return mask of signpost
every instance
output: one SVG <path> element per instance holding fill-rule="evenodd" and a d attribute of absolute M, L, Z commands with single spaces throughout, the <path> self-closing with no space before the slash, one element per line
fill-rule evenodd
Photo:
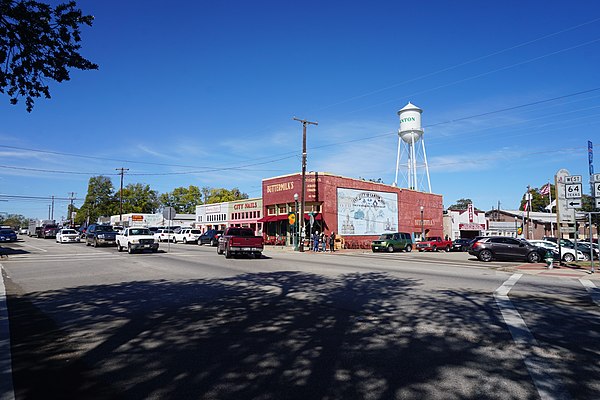
<path fill-rule="evenodd" d="M 170 252 L 171 232 L 171 222 L 174 218 L 175 220 L 176 212 L 175 208 L 171 207 L 165 207 L 162 214 L 165 219 L 169 221 L 167 239 L 167 243 L 168 250 L 166 251 Z"/>

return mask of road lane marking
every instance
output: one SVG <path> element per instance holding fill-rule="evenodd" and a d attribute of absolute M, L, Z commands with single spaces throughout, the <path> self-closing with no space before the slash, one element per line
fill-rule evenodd
<path fill-rule="evenodd" d="M 12 368 L 10 340 L 9 320 L 6 299 L 6 294 L 3 275 L 3 267 L 0 263 L 0 399 L 5 400 L 15 400 L 14 389 L 12 379 Z"/>
<path fill-rule="evenodd" d="M 546 400 L 570 399 L 570 397 L 558 377 L 557 373 L 553 374 L 549 371 L 556 371 L 549 362 L 534 351 L 534 347 L 540 347 L 538 343 L 528 328 L 525 322 L 510 300 L 508 294 L 523 274 L 513 274 L 510 278 L 503 283 L 494 293 L 494 297 L 505 322 L 522 357 L 541 399 Z"/>
<path fill-rule="evenodd" d="M 41 248 L 31 245 L 30 245 L 26 243 L 22 243 L 22 245 L 33 248 L 37 250 L 39 250 L 43 252 L 47 252 L 48 250 Z"/>
<path fill-rule="evenodd" d="M 578 279 L 588 292 L 592 298 L 593 301 L 596 305 L 600 306 L 600 289 L 597 287 L 595 285 L 591 280 L 580 278 L 582 279 Z"/>

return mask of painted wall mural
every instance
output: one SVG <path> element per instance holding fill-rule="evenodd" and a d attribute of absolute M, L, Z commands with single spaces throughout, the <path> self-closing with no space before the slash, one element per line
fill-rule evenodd
<path fill-rule="evenodd" d="M 337 232 L 344 236 L 350 236 L 379 235 L 385 232 L 397 232 L 398 228 L 398 198 L 397 193 L 381 192 L 342 188 L 337 188 L 338 222 L 338 227 Z"/>

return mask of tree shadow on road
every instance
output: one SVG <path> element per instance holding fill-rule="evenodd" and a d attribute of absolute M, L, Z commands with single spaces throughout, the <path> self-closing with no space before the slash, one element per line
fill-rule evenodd
<path fill-rule="evenodd" d="M 425 398 L 464 399 L 468 398 L 517 399 L 535 397 L 530 379 L 503 323 L 498 319 L 493 299 L 489 294 L 472 291 L 425 294 L 418 280 L 395 278 L 382 273 L 354 273 L 331 278 L 300 272 L 249 273 L 226 279 L 130 282 L 119 284 L 79 287 L 58 291 L 18 295 L 18 287 L 9 287 L 14 380 L 18 399 L 56 398 L 197 399 L 421 399 Z"/>

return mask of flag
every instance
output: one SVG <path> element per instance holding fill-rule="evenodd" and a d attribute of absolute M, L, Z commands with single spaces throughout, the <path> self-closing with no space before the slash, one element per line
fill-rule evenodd
<path fill-rule="evenodd" d="M 548 195 L 550 192 L 550 185 L 549 183 L 545 185 L 539 190 L 539 193 L 543 196 Z"/>
<path fill-rule="evenodd" d="M 552 203 L 545 207 L 545 209 L 550 211 L 551 213 L 552 211 L 552 207 L 555 207 L 556 205 L 556 200 L 553 200 Z"/>
<path fill-rule="evenodd" d="M 527 211 L 528 206 L 528 202 L 527 200 L 524 204 L 523 209 L 523 211 Z"/>

